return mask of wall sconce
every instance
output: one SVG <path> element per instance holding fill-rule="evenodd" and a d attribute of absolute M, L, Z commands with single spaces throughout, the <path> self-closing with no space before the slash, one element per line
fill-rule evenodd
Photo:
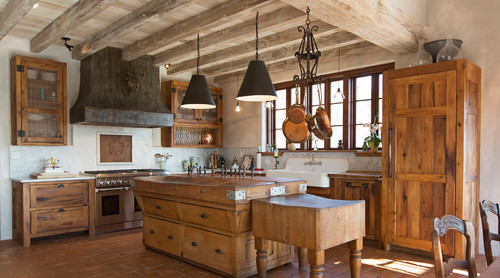
<path fill-rule="evenodd" d="M 171 65 L 169 62 L 168 64 L 164 64 L 164 68 L 166 69 L 166 74 L 168 74 L 168 70 L 171 66 Z"/>
<path fill-rule="evenodd" d="M 70 52 L 71 50 L 72 52 L 73 46 L 68 44 L 67 42 L 71 40 L 71 39 L 67 37 L 63 37 L 60 39 L 64 40 L 64 46 L 66 46 Z"/>
<path fill-rule="evenodd" d="M 266 109 L 270 109 L 274 106 L 273 105 L 272 101 L 266 101 L 265 105 Z"/>

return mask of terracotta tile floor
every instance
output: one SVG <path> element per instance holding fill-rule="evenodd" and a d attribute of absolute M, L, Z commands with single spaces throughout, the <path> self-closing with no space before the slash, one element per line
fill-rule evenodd
<path fill-rule="evenodd" d="M 14 241 L 0 241 L 0 277 L 65 277 L 167 277 L 171 278 L 182 277 L 221 277 L 216 274 L 144 248 L 142 244 L 142 234 L 140 229 L 105 234 L 90 238 L 83 233 L 76 233 L 33 240 L 31 247 L 23 247 Z M 362 277 L 386 277 L 390 278 L 403 277 L 434 277 L 432 259 L 396 251 L 386 252 L 365 244 L 363 251 Z M 347 246 L 343 245 L 326 251 L 325 277 L 350 277 Z M 291 264 L 285 265 L 268 272 L 268 277 L 280 278 L 285 277 L 309 277 L 309 272 L 298 272 L 298 264 L 297 260 Z M 480 255 L 476 258 L 478 273 L 485 269 L 484 255 Z M 453 274 L 452 277 L 464 277 L 459 274 Z"/>

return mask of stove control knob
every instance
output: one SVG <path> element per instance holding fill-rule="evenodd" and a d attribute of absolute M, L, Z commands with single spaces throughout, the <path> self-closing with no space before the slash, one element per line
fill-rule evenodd
<path fill-rule="evenodd" d="M 123 184 L 123 180 L 119 179 L 118 182 L 119 185 L 122 185 Z"/>
<path fill-rule="evenodd" d="M 104 186 L 104 181 L 103 180 L 99 180 L 98 183 L 99 186 Z"/>
<path fill-rule="evenodd" d="M 106 180 L 105 183 L 106 185 L 110 185 L 111 181 L 110 183 L 110 180 Z"/>
<path fill-rule="evenodd" d="M 111 184 L 114 185 L 118 184 L 117 183 L 117 181 L 115 180 L 111 180 Z"/>

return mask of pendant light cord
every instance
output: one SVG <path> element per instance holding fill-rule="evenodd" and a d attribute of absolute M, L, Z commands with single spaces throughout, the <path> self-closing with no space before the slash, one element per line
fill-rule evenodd
<path fill-rule="evenodd" d="M 256 17 L 256 60 L 258 60 L 258 18 L 259 12 L 257 12 Z"/>
<path fill-rule="evenodd" d="M 199 42 L 199 34 L 198 32 L 197 39 L 197 75 L 199 75 L 199 65 L 200 57 Z"/>

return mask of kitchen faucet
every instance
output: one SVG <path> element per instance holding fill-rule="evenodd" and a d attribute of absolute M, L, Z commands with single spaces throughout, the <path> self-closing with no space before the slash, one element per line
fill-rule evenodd
<path fill-rule="evenodd" d="M 315 160 L 314 154 L 312 154 L 312 156 L 311 161 L 304 162 L 304 165 L 312 165 L 310 166 L 317 165 L 322 165 L 322 161 L 319 161 Z"/>

